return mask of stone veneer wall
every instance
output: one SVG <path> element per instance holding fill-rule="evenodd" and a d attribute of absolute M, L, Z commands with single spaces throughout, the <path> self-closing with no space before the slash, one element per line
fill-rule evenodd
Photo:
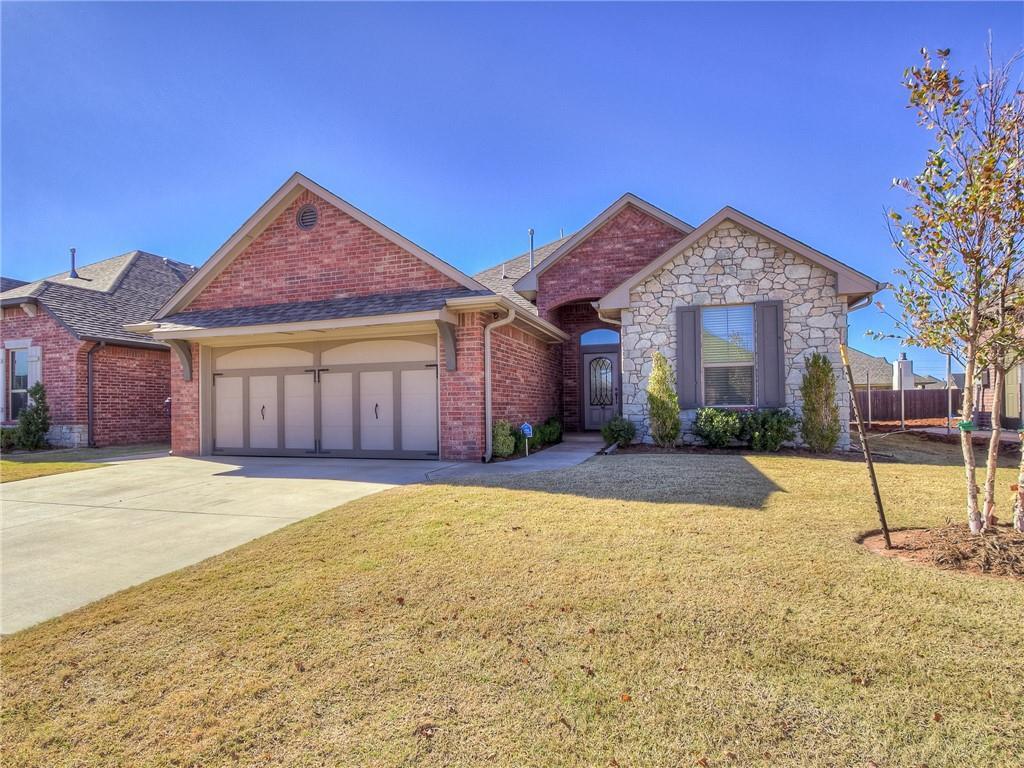
<path fill-rule="evenodd" d="M 840 369 L 839 344 L 846 327 L 846 303 L 836 292 L 836 275 L 728 221 L 689 247 L 632 292 L 630 298 L 631 309 L 623 312 L 622 336 L 623 415 L 638 426 L 638 438 L 650 442 L 646 413 L 646 386 L 651 367 L 651 353 L 657 350 L 665 354 L 674 368 L 676 359 L 676 306 L 739 304 L 773 300 L 783 301 L 787 406 L 799 413 L 802 405 L 799 391 L 806 356 L 815 351 L 828 355 L 836 370 L 841 428 L 840 447 L 848 447 L 848 390 Z M 682 414 L 684 441 L 695 441 L 691 430 L 696 411 L 688 410 Z"/>

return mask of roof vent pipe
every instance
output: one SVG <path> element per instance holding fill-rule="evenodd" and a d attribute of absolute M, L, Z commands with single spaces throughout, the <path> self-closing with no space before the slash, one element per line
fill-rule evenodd
<path fill-rule="evenodd" d="M 76 269 L 76 248 L 70 248 L 71 266 L 70 272 L 67 279 L 79 279 L 79 275 Z"/>
<path fill-rule="evenodd" d="M 534 267 L 534 229 L 529 227 L 528 232 L 530 243 L 530 256 L 529 265 L 531 271 Z"/>

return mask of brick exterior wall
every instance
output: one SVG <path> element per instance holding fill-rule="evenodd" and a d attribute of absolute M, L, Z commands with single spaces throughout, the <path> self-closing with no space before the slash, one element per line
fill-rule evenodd
<path fill-rule="evenodd" d="M 558 382 L 561 360 L 560 345 L 550 345 L 516 327 L 504 326 L 492 331 L 492 416 L 494 420 L 504 419 L 520 425 L 525 419 L 535 424 L 559 415 L 560 397 Z M 484 362 L 484 327 L 500 317 L 493 313 L 460 313 L 456 333 L 457 371 L 448 371 L 444 364 L 444 343 L 441 339 L 440 394 L 440 453 L 443 460 L 479 461 L 486 451 L 485 431 Z"/>
<path fill-rule="evenodd" d="M 111 344 L 93 353 L 94 442 L 99 446 L 165 441 L 170 436 L 170 422 L 163 405 L 170 389 L 168 376 L 170 352 L 165 350 L 134 348 Z M 42 382 L 46 388 L 52 426 L 48 439 L 55 444 L 85 444 L 88 426 L 88 352 L 97 344 L 79 340 L 41 306 L 33 318 L 17 306 L 3 309 L 2 339 L 28 339 L 42 350 Z M 5 380 L 3 396 L 7 395 Z M 17 423 L 9 420 L 5 425 Z"/>
<path fill-rule="evenodd" d="M 527 421 L 535 425 L 543 422 L 553 416 L 562 419 L 560 378 L 562 365 L 561 345 L 546 343 L 530 334 L 512 326 L 504 326 L 492 332 L 492 416 L 494 420 L 505 420 L 517 425 Z"/>
<path fill-rule="evenodd" d="M 145 442 L 164 442 L 170 439 L 170 418 L 164 402 L 170 394 L 170 352 L 166 350 L 137 348 L 109 345 L 93 353 L 94 416 L 94 442 L 97 447 Z"/>
<path fill-rule="evenodd" d="M 3 308 L 2 340 L 19 339 L 30 339 L 32 346 L 42 347 L 42 382 L 45 386 L 53 424 L 65 426 L 85 425 L 87 421 L 85 379 L 85 350 L 88 345 L 82 343 L 51 315 L 40 306 L 35 317 L 30 317 L 19 307 Z M 3 381 L 3 396 L 6 401 L 8 381 Z M 16 422 L 8 420 L 3 423 L 10 426 Z"/>
<path fill-rule="evenodd" d="M 580 364 L 581 359 L 580 338 L 587 331 L 604 328 L 618 332 L 618 327 L 604 322 L 599 319 L 596 312 L 589 302 L 575 302 L 558 307 L 552 314 L 551 321 L 570 335 L 570 339 L 561 345 L 561 383 L 563 426 L 568 431 L 583 430 L 581 407 L 582 402 Z"/>
<path fill-rule="evenodd" d="M 459 287 L 458 283 L 310 192 L 305 191 L 282 213 L 195 298 L 184 311 L 261 305 L 451 287 Z M 312 230 L 301 230 L 296 223 L 297 211 L 305 204 L 316 205 L 320 220 Z"/>
<path fill-rule="evenodd" d="M 551 320 L 554 309 L 568 302 L 599 299 L 624 280 L 644 267 L 672 245 L 685 237 L 683 233 L 629 204 L 578 246 L 539 276 L 537 306 L 542 317 Z"/>
<path fill-rule="evenodd" d="M 439 386 L 440 410 L 440 453 L 443 460 L 456 460 L 479 461 L 485 450 L 484 427 L 484 354 L 483 327 L 494 318 L 489 315 L 474 313 L 460 313 L 456 334 L 457 371 L 449 371 L 445 365 L 445 350 L 443 338 L 441 340 Z"/>
<path fill-rule="evenodd" d="M 200 409 L 199 386 L 201 372 L 200 367 L 200 349 L 198 344 L 191 344 L 192 362 L 192 379 L 186 382 L 182 377 L 182 369 L 176 354 L 170 354 L 171 429 L 171 452 L 176 455 L 187 456 L 195 456 L 200 454 Z"/>

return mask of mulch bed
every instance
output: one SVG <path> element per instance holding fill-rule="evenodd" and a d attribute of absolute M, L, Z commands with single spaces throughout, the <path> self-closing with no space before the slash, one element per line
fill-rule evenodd
<path fill-rule="evenodd" d="M 876 554 L 918 564 L 982 575 L 999 576 L 1024 580 L 1024 534 L 1015 531 L 1010 525 L 1000 524 L 979 535 L 971 534 L 967 524 L 951 523 L 943 527 L 931 529 L 908 529 L 891 531 L 892 550 L 885 549 L 880 531 L 874 531 L 859 540 L 868 550 Z"/>
<path fill-rule="evenodd" d="M 738 455 L 744 456 L 753 455 L 776 455 L 807 458 L 858 461 L 863 462 L 863 456 L 859 448 L 855 445 L 856 450 L 844 451 L 838 451 L 830 453 L 816 453 L 805 449 L 784 447 L 774 452 L 757 452 L 745 447 L 712 448 L 698 445 L 688 445 L 666 448 L 651 444 L 639 443 L 634 443 L 625 447 L 620 447 L 614 452 L 619 455 L 628 454 L 683 454 Z"/>

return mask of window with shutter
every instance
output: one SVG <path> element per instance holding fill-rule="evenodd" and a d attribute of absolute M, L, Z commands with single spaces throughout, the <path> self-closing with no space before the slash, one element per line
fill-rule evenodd
<path fill-rule="evenodd" d="M 752 305 L 720 307 L 704 307 L 701 316 L 702 327 L 701 342 L 704 404 L 708 406 L 751 406 L 755 404 L 755 353 L 754 311 Z"/>

